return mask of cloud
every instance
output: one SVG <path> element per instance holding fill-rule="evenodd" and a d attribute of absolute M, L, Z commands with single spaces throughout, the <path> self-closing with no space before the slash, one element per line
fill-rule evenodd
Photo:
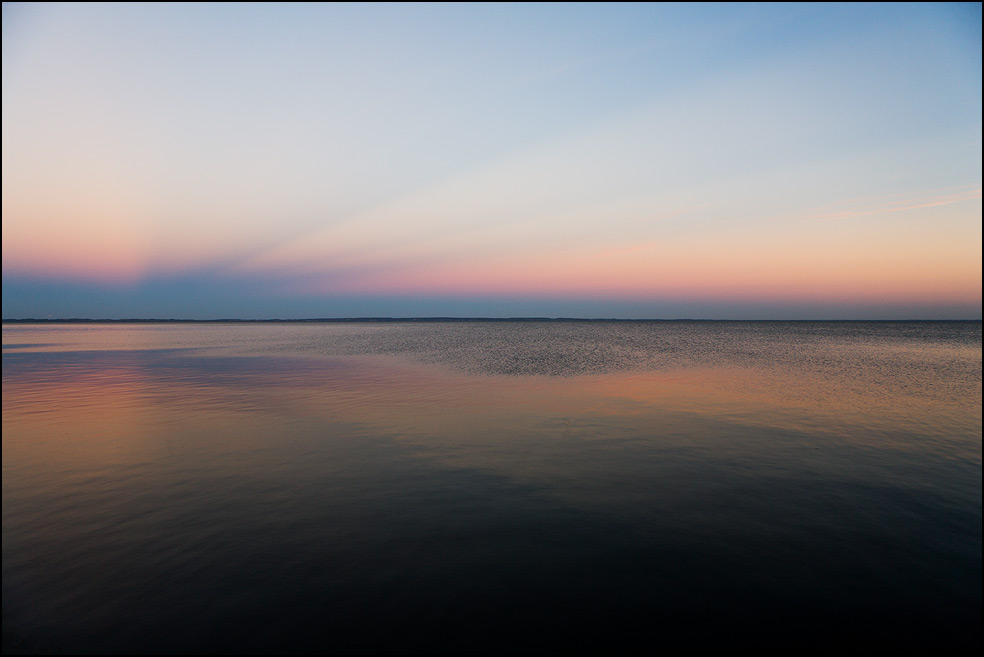
<path fill-rule="evenodd" d="M 862 217 L 946 206 L 974 200 L 982 200 L 982 191 L 980 187 L 956 191 L 950 190 L 929 190 L 918 196 L 903 200 L 883 199 L 876 199 L 858 203 L 867 207 L 856 207 L 851 209 L 831 210 L 816 210 L 813 216 L 817 218 L 832 220 L 844 220 Z"/>

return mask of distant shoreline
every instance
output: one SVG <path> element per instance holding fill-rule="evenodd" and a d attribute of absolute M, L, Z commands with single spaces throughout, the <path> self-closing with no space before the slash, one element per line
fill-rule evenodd
<path fill-rule="evenodd" d="M 644 322 L 651 323 L 694 322 L 723 323 L 727 322 L 798 323 L 868 323 L 872 322 L 887 323 L 930 323 L 934 322 L 963 323 L 981 323 L 982 319 L 704 319 L 682 318 L 665 319 L 639 318 L 626 319 L 621 318 L 515 317 L 498 318 L 490 317 L 351 317 L 344 318 L 264 319 L 140 319 L 136 318 L 122 319 L 54 318 L 48 319 L 28 318 L 2 319 L 2 324 L 254 324 L 317 323 L 448 323 L 509 322 L 553 323 L 562 322 Z"/>

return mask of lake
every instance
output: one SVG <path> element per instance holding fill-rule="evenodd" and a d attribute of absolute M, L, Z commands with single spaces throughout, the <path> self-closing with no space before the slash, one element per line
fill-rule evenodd
<path fill-rule="evenodd" d="M 109 652 L 531 653 L 720 648 L 979 648 L 981 643 L 982 347 L 980 322 L 403 321 L 399 322 L 7 324 L 3 325 L 3 652 Z"/>

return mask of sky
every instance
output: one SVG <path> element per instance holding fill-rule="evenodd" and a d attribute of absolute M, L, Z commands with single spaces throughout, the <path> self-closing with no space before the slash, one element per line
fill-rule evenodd
<path fill-rule="evenodd" d="M 484 316 L 753 319 L 981 319 L 982 293 L 982 24 L 980 3 L 958 4 L 209 4 L 3 4 L 2 318 L 251 318 Z"/>

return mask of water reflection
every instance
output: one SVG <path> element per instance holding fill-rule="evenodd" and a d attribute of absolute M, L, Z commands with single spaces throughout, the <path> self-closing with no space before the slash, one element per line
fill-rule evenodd
<path fill-rule="evenodd" d="M 4 616 L 11 630 L 3 644 L 35 650 L 167 650 L 490 651 L 632 647 L 658 630 L 667 642 L 702 640 L 812 645 L 819 630 L 834 645 L 848 638 L 887 643 L 980 642 L 980 325 L 912 327 L 764 326 L 545 325 L 544 334 L 527 325 L 174 326 L 4 329 L 3 408 Z"/>

